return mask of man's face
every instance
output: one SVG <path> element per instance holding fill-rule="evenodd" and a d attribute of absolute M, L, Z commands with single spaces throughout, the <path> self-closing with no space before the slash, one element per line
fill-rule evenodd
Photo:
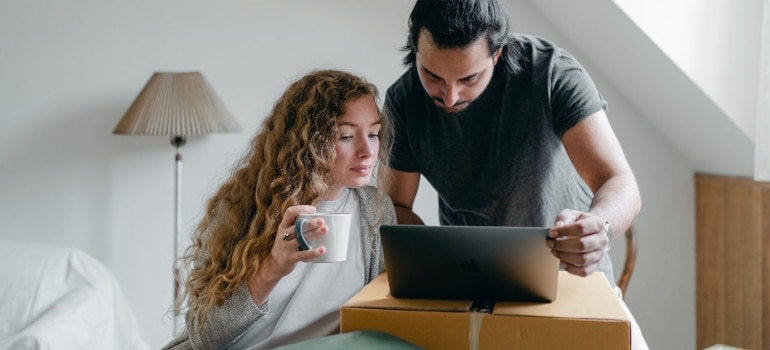
<path fill-rule="evenodd" d="M 483 92 L 490 82 L 495 65 L 499 57 L 501 50 L 497 50 L 494 55 L 489 56 L 489 45 L 484 37 L 462 48 L 455 48 L 441 49 L 437 47 L 428 31 L 424 29 L 419 33 L 416 54 L 416 66 L 420 79 L 425 90 L 433 99 L 436 106 L 449 113 L 457 113 L 463 110 Z"/>

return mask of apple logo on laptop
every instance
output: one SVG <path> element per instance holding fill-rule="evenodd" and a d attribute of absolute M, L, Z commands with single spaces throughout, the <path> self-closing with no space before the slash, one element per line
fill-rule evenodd
<path fill-rule="evenodd" d="M 468 261 L 462 262 L 460 266 L 462 271 L 468 273 L 478 273 L 480 272 L 479 265 L 478 261 L 474 258 L 473 258 Z"/>

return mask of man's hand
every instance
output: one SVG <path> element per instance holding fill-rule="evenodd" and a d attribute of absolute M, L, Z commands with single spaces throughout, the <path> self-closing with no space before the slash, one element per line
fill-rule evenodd
<path fill-rule="evenodd" d="M 600 261 L 607 251 L 610 242 L 609 238 L 605 233 L 605 219 L 589 213 L 566 209 L 556 216 L 554 225 L 549 232 L 549 238 L 546 243 L 551 250 L 552 254 L 559 259 L 562 268 L 572 274 L 580 276 L 586 276 L 596 271 Z"/>

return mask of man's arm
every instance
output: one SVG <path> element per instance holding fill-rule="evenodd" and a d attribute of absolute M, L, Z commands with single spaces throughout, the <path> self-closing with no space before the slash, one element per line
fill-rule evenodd
<path fill-rule="evenodd" d="M 562 140 L 566 150 L 575 168 L 594 193 L 594 197 L 591 208 L 590 213 L 601 217 L 608 221 L 612 224 L 614 237 L 620 236 L 630 225 L 639 212 L 641 207 L 640 193 L 634 176 L 604 111 L 602 110 L 584 119 L 564 134 Z"/>
<path fill-rule="evenodd" d="M 391 189 L 389 195 L 394 205 L 398 224 L 407 224 L 424 225 L 424 222 L 412 210 L 413 205 L 419 185 L 420 177 L 420 172 L 403 172 L 390 168 L 392 183 Z"/>
<path fill-rule="evenodd" d="M 596 270 L 599 262 L 606 252 L 609 242 L 604 232 L 605 222 L 611 223 L 613 238 L 618 237 L 629 227 L 641 208 L 641 201 L 637 183 L 603 109 L 582 120 L 563 135 L 562 141 L 571 161 L 582 178 L 595 194 L 589 213 L 572 210 L 564 210 L 557 216 L 550 236 L 557 239 L 549 242 L 555 255 L 562 261 L 562 267 L 573 274 L 586 275 Z"/>

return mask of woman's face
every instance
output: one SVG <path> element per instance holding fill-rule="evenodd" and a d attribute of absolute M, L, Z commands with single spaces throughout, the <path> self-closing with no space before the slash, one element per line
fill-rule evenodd
<path fill-rule="evenodd" d="M 326 199 L 331 200 L 338 199 L 344 187 L 357 188 L 367 185 L 371 178 L 378 156 L 380 144 L 379 134 L 381 126 L 378 109 L 372 96 L 363 96 L 347 103 L 345 107 L 345 114 L 337 121 L 339 137 L 336 141 L 335 146 L 336 155 L 332 171 L 332 179 L 336 182 Z"/>

